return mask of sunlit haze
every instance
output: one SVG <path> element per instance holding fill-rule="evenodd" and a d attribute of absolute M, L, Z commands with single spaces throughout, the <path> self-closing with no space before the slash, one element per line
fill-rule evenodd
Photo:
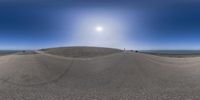
<path fill-rule="evenodd" d="M 102 32 L 103 31 L 103 27 L 99 26 L 97 26 L 96 29 L 97 32 Z"/>

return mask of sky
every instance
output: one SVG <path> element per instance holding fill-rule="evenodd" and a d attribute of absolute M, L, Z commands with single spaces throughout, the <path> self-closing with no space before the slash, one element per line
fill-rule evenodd
<path fill-rule="evenodd" d="M 141 50 L 200 50 L 200 2 L 193 0 L 184 1 L 176 0 L 153 0 L 149 1 L 141 0 L 80 0 L 44 1 L 19 1 L 21 2 L 11 1 L 0 1 L 0 49 L 35 49 L 65 46 L 88 46 L 111 47 L 123 49 L 123 48 Z M 99 32 L 98 28 L 102 29 Z"/>

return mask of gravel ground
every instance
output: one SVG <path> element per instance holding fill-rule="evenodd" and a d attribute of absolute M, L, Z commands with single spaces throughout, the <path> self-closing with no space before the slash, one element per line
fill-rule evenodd
<path fill-rule="evenodd" d="M 5 56 L 0 57 L 0 100 L 200 100 L 200 57 L 190 58 L 180 58 L 162 57 L 151 55 L 144 54 L 140 53 L 122 52 L 124 53 L 116 53 L 111 55 L 93 58 L 91 59 L 82 59 L 68 58 L 50 55 L 39 53 L 20 55 L 16 54 Z"/>

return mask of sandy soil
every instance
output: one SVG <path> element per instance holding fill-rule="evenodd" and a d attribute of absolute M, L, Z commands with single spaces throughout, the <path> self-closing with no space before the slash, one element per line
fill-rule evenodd
<path fill-rule="evenodd" d="M 117 53 L 110 55 L 88 59 L 83 59 L 67 58 L 58 56 L 50 55 L 43 53 L 23 54 L 16 54 L 5 56 L 0 57 L 0 100 L 200 100 L 200 57 L 190 58 L 181 58 L 161 57 L 157 56 L 131 52 L 123 52 L 121 53 Z"/>

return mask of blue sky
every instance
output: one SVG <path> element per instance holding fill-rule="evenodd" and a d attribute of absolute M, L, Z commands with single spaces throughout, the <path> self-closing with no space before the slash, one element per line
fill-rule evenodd
<path fill-rule="evenodd" d="M 171 0 L 167 1 L 159 0 L 146 1 L 126 0 L 97 0 L 99 1 L 91 0 L 67 0 L 69 1 L 45 2 L 3 2 L 0 6 L 0 49 L 35 49 L 51 47 L 68 46 L 100 46 L 120 48 L 139 49 L 200 49 L 200 6 L 200 2 L 196 1 L 181 1 Z M 94 29 L 99 26 L 103 27 L 103 32 L 98 32 Z"/>

